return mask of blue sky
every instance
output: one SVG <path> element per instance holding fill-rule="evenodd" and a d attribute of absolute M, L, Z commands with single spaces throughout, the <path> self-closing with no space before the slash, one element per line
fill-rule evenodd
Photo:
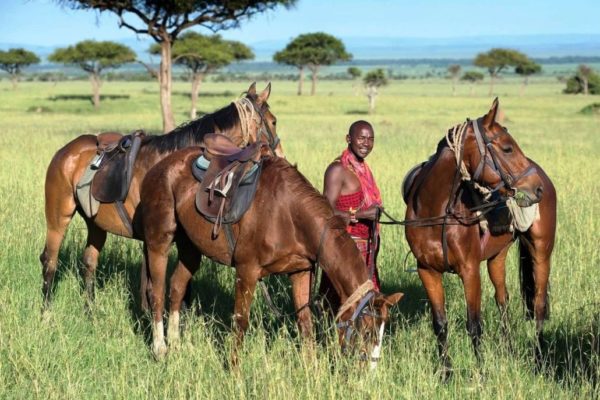
<path fill-rule="evenodd" d="M 403 37 L 442 38 L 506 35 L 557 34 L 600 34 L 600 0 L 572 0 L 566 1 L 540 0 L 306 0 L 299 0 L 296 6 L 289 10 L 280 8 L 273 12 L 261 15 L 243 23 L 241 29 L 222 32 L 224 37 L 250 43 L 278 39 L 287 40 L 301 33 L 319 31 L 324 31 L 340 37 Z M 130 30 L 118 28 L 117 19 L 108 12 L 99 16 L 95 12 L 77 11 L 62 8 L 51 0 L 0 0 L 0 43 L 17 43 L 30 45 L 51 46 L 72 44 L 83 39 L 114 40 L 135 37 Z"/>

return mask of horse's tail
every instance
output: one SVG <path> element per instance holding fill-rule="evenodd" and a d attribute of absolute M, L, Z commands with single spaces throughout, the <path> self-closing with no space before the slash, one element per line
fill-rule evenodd
<path fill-rule="evenodd" d="M 530 319 L 534 319 L 534 304 L 536 284 L 535 284 L 533 256 L 526 242 L 527 239 L 521 236 L 519 239 L 519 268 L 521 292 L 525 307 L 526 318 Z M 544 318 L 547 319 L 549 315 L 549 305 L 546 301 L 545 314 Z"/>

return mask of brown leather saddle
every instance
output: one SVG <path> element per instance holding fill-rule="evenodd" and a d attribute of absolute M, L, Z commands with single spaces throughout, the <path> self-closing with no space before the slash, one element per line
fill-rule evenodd
<path fill-rule="evenodd" d="M 192 173 L 201 184 L 196 194 L 196 206 L 198 211 L 208 220 L 214 223 L 212 234 L 213 238 L 217 238 L 222 224 L 230 225 L 238 222 L 250 206 L 255 195 L 262 165 L 261 160 L 262 156 L 268 153 L 268 144 L 261 142 L 256 142 L 242 149 L 235 146 L 228 137 L 218 134 L 206 134 L 204 138 L 204 151 L 201 157 L 192 164 Z"/>
<path fill-rule="evenodd" d="M 99 201 L 105 203 L 110 203 L 118 201 L 124 201 L 128 192 L 133 174 L 134 163 L 140 148 L 142 140 L 145 135 L 144 131 L 138 130 L 129 135 L 124 136 L 115 132 L 110 132 L 102 133 L 97 136 L 97 156 L 93 162 L 91 167 L 97 170 L 93 179 L 91 187 L 92 196 Z"/>

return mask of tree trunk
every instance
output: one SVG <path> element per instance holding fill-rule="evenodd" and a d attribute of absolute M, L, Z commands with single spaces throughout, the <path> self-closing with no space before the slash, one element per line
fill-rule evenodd
<path fill-rule="evenodd" d="M 304 66 L 300 66 L 299 69 L 299 82 L 297 94 L 298 96 L 302 95 L 303 86 L 304 76 Z"/>
<path fill-rule="evenodd" d="M 490 77 L 490 87 L 488 95 L 491 96 L 492 96 L 494 87 L 495 79 L 495 74 L 491 74 Z"/>
<path fill-rule="evenodd" d="M 166 133 L 172 131 L 175 127 L 175 122 L 171 103 L 172 81 L 172 61 L 171 57 L 172 53 L 171 40 L 165 34 L 162 38 L 161 47 L 161 59 L 159 71 L 160 98 L 163 123 L 163 131 Z"/>
<path fill-rule="evenodd" d="M 16 74 L 12 74 L 11 77 L 12 89 L 15 90 L 17 89 L 18 81 L 18 75 Z"/>
<path fill-rule="evenodd" d="M 525 76 L 523 83 L 521 86 L 519 96 L 522 97 L 524 95 L 526 87 L 527 87 L 528 83 L 529 76 Z"/>
<path fill-rule="evenodd" d="M 317 77 L 319 66 L 315 66 L 311 68 L 310 69 L 312 74 L 312 78 L 311 95 L 315 95 L 316 91 Z"/>
<path fill-rule="evenodd" d="M 194 73 L 192 79 L 191 102 L 192 102 L 190 114 L 190 119 L 196 119 L 197 115 L 197 104 L 199 88 L 202 82 L 204 77 L 204 73 Z"/>
<path fill-rule="evenodd" d="M 94 106 L 95 109 L 98 109 L 100 105 L 100 85 L 101 87 L 100 77 L 98 73 L 93 71 L 90 75 L 90 80 L 92 85 L 93 95 L 92 102 Z"/>
<path fill-rule="evenodd" d="M 470 89 L 470 96 L 473 96 L 474 92 L 474 84 L 471 84 Z"/>
<path fill-rule="evenodd" d="M 457 82 L 456 78 L 453 77 L 452 80 L 452 96 L 455 96 L 456 94 L 456 80 Z"/>
<path fill-rule="evenodd" d="M 587 77 L 582 77 L 583 89 L 583 91 L 584 95 L 588 95 L 589 91 L 588 85 L 588 81 Z"/>
<path fill-rule="evenodd" d="M 369 103 L 369 114 L 373 113 L 375 109 L 375 104 L 377 93 L 377 88 L 373 86 L 368 86 L 367 93 L 367 95 Z"/>

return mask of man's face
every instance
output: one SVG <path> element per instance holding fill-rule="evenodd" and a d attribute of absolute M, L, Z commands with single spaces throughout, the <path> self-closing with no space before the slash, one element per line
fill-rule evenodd
<path fill-rule="evenodd" d="M 373 148 L 374 144 L 374 132 L 369 127 L 365 126 L 356 129 L 350 134 L 346 137 L 348 143 L 351 150 L 358 158 L 362 159 L 366 158 Z"/>

